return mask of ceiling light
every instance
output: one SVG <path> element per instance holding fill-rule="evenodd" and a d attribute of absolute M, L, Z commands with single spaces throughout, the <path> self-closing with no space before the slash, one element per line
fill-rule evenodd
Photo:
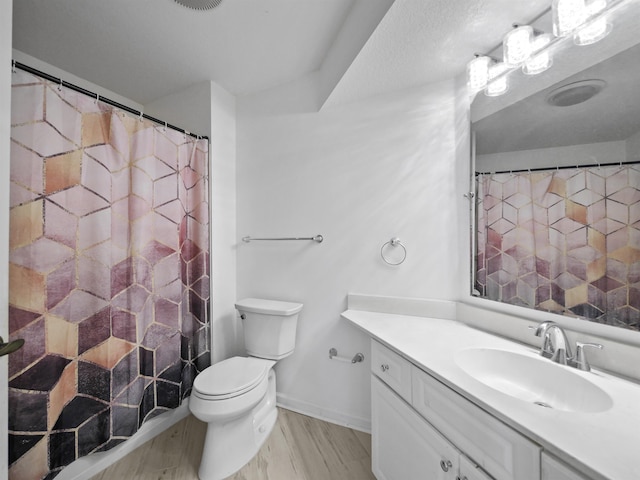
<path fill-rule="evenodd" d="M 585 21 L 587 17 L 587 13 L 585 0 L 553 0 L 552 5 L 553 28 L 553 32 L 556 36 L 560 37 L 568 35 Z"/>
<path fill-rule="evenodd" d="M 174 0 L 179 4 L 192 9 L 201 10 L 207 10 L 212 9 L 220 5 L 223 0 Z"/>
<path fill-rule="evenodd" d="M 534 34 L 533 27 L 525 25 L 525 26 L 514 25 L 515 28 L 505 35 L 503 42 L 503 54 L 505 63 L 512 66 L 518 66 L 525 62 L 531 54 L 532 41 Z"/>
<path fill-rule="evenodd" d="M 475 58 L 469 62 L 467 69 L 468 77 L 468 88 L 474 93 L 478 92 L 486 87 L 489 79 L 489 68 L 493 61 L 491 57 L 484 55 L 479 55 L 477 54 Z"/>
<path fill-rule="evenodd" d="M 552 62 L 550 51 L 546 48 L 554 37 L 550 34 L 542 34 L 535 37 L 532 42 L 531 48 L 533 53 L 523 66 L 523 73 L 530 75 L 538 74 L 550 68 Z"/>

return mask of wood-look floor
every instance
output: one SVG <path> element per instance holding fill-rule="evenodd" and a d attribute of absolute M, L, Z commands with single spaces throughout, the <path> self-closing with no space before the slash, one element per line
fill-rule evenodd
<path fill-rule="evenodd" d="M 367 434 L 319 420 L 280 408 L 278 420 L 270 436 L 255 458 L 228 480 L 376 480 L 371 471 L 371 437 Z M 139 480 L 198 480 L 197 474 L 203 446 L 206 426 L 191 415 L 135 450 L 118 462 L 90 479 L 93 480 L 132 479 Z"/>

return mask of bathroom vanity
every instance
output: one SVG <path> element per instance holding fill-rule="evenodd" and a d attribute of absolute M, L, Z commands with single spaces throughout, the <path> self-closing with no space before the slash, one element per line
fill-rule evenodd
<path fill-rule="evenodd" d="M 372 471 L 379 480 L 445 479 L 460 480 L 557 480 L 602 479 L 629 480 L 640 478 L 640 463 L 637 458 L 637 443 L 640 438 L 640 385 L 594 370 L 586 372 L 570 367 L 559 365 L 539 356 L 537 350 L 481 331 L 452 320 L 353 310 L 347 310 L 341 316 L 371 336 L 372 444 Z"/>

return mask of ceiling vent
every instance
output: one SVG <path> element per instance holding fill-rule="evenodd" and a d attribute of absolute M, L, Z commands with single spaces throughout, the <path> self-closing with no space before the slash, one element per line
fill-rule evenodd
<path fill-rule="evenodd" d="M 192 9 L 201 10 L 207 10 L 212 9 L 220 5 L 223 0 L 174 0 L 178 3 L 184 6 Z"/>
<path fill-rule="evenodd" d="M 560 107 L 564 107 L 576 105 L 587 101 L 599 93 L 607 84 L 603 80 L 591 79 L 568 84 L 551 91 L 545 101 L 550 105 Z"/>

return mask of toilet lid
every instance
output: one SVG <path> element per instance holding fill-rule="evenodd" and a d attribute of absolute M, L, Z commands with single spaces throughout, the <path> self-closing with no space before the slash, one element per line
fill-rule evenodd
<path fill-rule="evenodd" d="M 202 371 L 195 379 L 193 387 L 201 394 L 209 396 L 222 396 L 227 397 L 239 395 L 248 391 L 255 387 L 264 378 L 273 362 L 250 357 L 233 357 L 208 367 Z"/>
<path fill-rule="evenodd" d="M 245 312 L 257 313 L 269 315 L 279 315 L 290 316 L 300 312 L 304 304 L 272 300 L 249 298 L 237 301 L 235 305 L 236 309 Z"/>

